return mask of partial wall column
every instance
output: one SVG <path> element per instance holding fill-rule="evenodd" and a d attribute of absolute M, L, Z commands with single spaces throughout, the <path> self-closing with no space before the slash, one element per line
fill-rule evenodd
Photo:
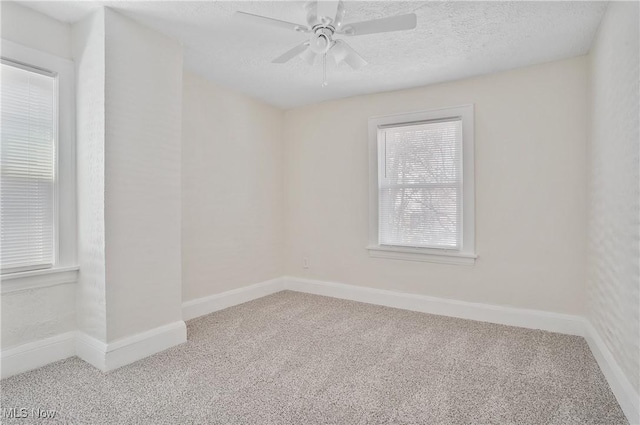
<path fill-rule="evenodd" d="M 84 206 L 80 225 L 82 282 L 79 286 L 79 355 L 103 370 L 110 370 L 186 341 L 186 330 L 181 313 L 181 127 L 182 93 L 182 49 L 179 43 L 109 9 L 103 9 L 76 25 L 74 35 L 84 41 L 84 50 L 78 49 L 78 69 L 88 68 L 94 71 L 82 80 L 82 72 L 78 72 L 78 145 L 90 144 L 78 150 L 79 203 Z M 93 35 L 102 33 L 102 43 L 95 41 Z"/>

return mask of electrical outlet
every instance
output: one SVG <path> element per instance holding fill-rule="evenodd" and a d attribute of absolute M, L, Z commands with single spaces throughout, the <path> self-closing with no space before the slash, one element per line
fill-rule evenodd
<path fill-rule="evenodd" d="M 309 261 L 308 257 L 303 257 L 303 259 L 302 264 L 304 269 L 308 269 L 309 267 Z"/>

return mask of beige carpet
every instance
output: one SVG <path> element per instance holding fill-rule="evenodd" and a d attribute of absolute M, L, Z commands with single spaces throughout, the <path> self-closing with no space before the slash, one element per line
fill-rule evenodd
<path fill-rule="evenodd" d="M 2 407 L 56 409 L 56 420 L 47 422 L 30 419 L 5 420 L 1 423 L 120 424 L 475 424 L 626 424 L 624 417 L 583 338 L 436 316 L 286 291 L 188 322 L 188 343 L 104 375 L 75 357 L 2 381 Z"/>

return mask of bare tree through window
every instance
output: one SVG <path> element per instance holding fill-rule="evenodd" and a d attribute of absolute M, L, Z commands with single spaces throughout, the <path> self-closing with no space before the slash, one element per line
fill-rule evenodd
<path fill-rule="evenodd" d="M 381 244 L 388 245 L 456 249 L 460 247 L 460 230 L 462 190 L 461 156 L 462 146 L 462 123 L 460 119 L 429 122 L 415 125 L 406 125 L 384 129 L 382 136 L 383 160 L 384 167 L 379 179 L 379 235 Z"/>

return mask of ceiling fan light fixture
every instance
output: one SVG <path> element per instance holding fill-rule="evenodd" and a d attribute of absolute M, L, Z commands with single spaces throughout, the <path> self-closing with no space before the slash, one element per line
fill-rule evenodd
<path fill-rule="evenodd" d="M 302 59 L 310 65 L 314 65 L 318 56 L 319 55 L 315 54 L 310 48 L 308 49 L 307 49 L 300 55 Z"/>
<path fill-rule="evenodd" d="M 317 35 L 319 36 L 314 36 L 314 38 L 311 45 L 311 48 L 314 52 L 318 54 L 322 54 L 326 52 L 329 45 L 329 42 L 326 37 L 322 35 Z"/>
<path fill-rule="evenodd" d="M 310 48 L 314 53 L 319 54 L 325 54 L 330 48 L 332 43 L 331 36 L 331 31 L 323 28 L 324 29 L 318 29 L 315 34 L 313 34 L 310 40 Z"/>
<path fill-rule="evenodd" d="M 318 56 L 322 56 L 323 74 L 323 86 L 327 86 L 326 72 L 327 54 L 331 51 L 331 55 L 338 64 L 344 62 L 354 69 L 359 69 L 368 63 L 340 37 L 345 36 L 350 37 L 414 29 L 417 24 L 417 16 L 413 13 L 352 23 L 342 24 L 345 13 L 343 0 L 311 0 L 306 4 L 307 20 L 307 26 L 244 12 L 236 12 L 233 17 L 249 22 L 282 29 L 292 30 L 299 33 L 310 33 L 309 39 L 295 46 L 271 62 L 280 64 L 285 63 L 298 56 L 302 56 L 308 63 L 314 64 Z"/>

